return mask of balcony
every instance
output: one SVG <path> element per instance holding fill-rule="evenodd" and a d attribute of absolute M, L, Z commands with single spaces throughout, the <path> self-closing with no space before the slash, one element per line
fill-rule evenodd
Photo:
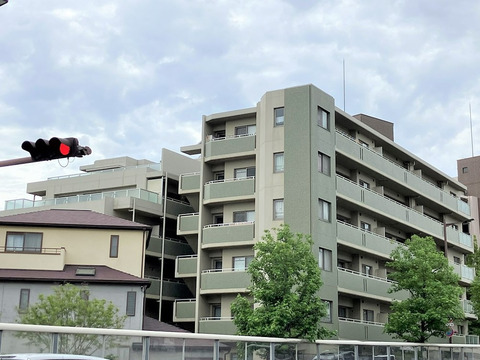
<path fill-rule="evenodd" d="M 372 322 L 349 318 L 339 318 L 339 324 L 338 337 L 342 339 L 356 340 L 363 341 L 373 339 L 376 341 L 390 341 L 393 339 L 389 335 L 384 333 L 384 323 Z"/>
<path fill-rule="evenodd" d="M 200 189 L 200 173 L 190 173 L 188 174 L 181 174 L 179 178 L 179 194 L 199 193 Z"/>
<path fill-rule="evenodd" d="M 199 333 L 214 334 L 222 334 L 231 335 L 236 334 L 236 327 L 233 322 L 233 318 L 229 317 L 206 317 L 200 319 L 199 324 Z"/>
<path fill-rule="evenodd" d="M 178 239 L 168 238 L 166 237 L 164 242 L 165 246 L 165 256 L 175 257 L 179 255 L 192 254 L 193 252 L 190 246 L 184 241 Z M 157 236 L 151 236 L 146 252 L 147 255 L 156 256 L 160 257 L 162 253 L 162 238 Z"/>
<path fill-rule="evenodd" d="M 232 269 L 225 269 L 221 270 L 214 269 L 203 271 L 201 275 L 201 288 L 200 293 L 203 294 L 242 293 L 240 292 L 245 292 L 250 283 L 250 275 L 245 271 L 235 271 Z"/>
<path fill-rule="evenodd" d="M 256 137 L 254 133 L 253 135 L 242 135 L 223 138 L 209 138 L 205 144 L 205 162 L 221 159 L 229 159 L 239 157 L 255 156 L 255 145 Z"/>
<path fill-rule="evenodd" d="M 246 201 L 254 199 L 255 189 L 255 177 L 249 177 L 245 178 L 235 179 L 218 180 L 209 182 L 204 185 L 204 204 L 215 204 L 236 201 Z"/>
<path fill-rule="evenodd" d="M 427 216 L 414 209 L 392 200 L 372 190 L 363 188 L 356 183 L 344 177 L 337 175 L 337 196 L 344 199 L 349 202 L 368 209 L 376 213 L 380 216 L 388 216 L 389 219 L 402 223 L 407 226 L 415 228 L 415 232 L 419 232 L 428 234 L 440 239 L 444 239 L 443 230 L 443 223 L 442 223 Z M 447 235 L 449 243 L 460 244 L 460 235 L 458 231 L 454 230 L 449 227 Z M 461 241 L 467 242 L 465 239 Z"/>
<path fill-rule="evenodd" d="M 151 277 L 145 277 L 151 281 L 151 286 L 146 290 L 146 294 L 147 298 L 160 299 L 160 291 L 162 290 L 162 298 L 165 299 L 166 298 L 172 300 L 172 301 L 177 298 L 188 298 L 192 296 L 191 292 L 186 285 L 182 282 L 169 279 L 165 279 L 163 282 L 163 288 L 164 289 L 160 289 L 160 279 Z"/>
<path fill-rule="evenodd" d="M 393 300 L 406 300 L 409 296 L 407 291 L 401 291 L 390 294 L 388 291 L 394 283 L 390 280 L 378 277 L 365 275 L 348 269 L 338 268 L 338 287 L 342 289 L 349 294 L 360 294 L 361 296 L 383 301 L 390 302 Z"/>
<path fill-rule="evenodd" d="M 48 270 L 61 271 L 64 269 L 65 263 L 66 249 L 62 247 L 60 248 L 42 248 L 37 251 L 12 251 L 8 250 L 4 247 L 0 247 L 0 260 L 1 268 L 6 269 L 38 270 Z"/>
<path fill-rule="evenodd" d="M 175 277 L 178 278 L 192 277 L 196 277 L 197 271 L 197 255 L 184 255 L 182 256 L 177 256 L 175 266 Z"/>
<path fill-rule="evenodd" d="M 177 218 L 177 235 L 183 235 L 198 234 L 199 218 L 199 213 L 190 213 L 186 214 L 180 214 Z"/>
<path fill-rule="evenodd" d="M 196 299 L 194 298 L 192 299 L 176 299 L 174 302 L 174 309 L 173 322 L 195 322 L 195 315 Z"/>
<path fill-rule="evenodd" d="M 337 221 L 337 236 L 338 242 L 346 246 L 352 246 L 356 248 L 361 247 L 364 251 L 378 255 L 383 257 L 389 259 L 392 251 L 399 246 L 403 246 L 402 243 L 392 240 L 372 232 L 366 231 L 350 224 L 341 221 Z"/>
<path fill-rule="evenodd" d="M 222 247 L 229 246 L 253 245 L 255 234 L 255 226 L 254 222 L 240 222 L 236 223 L 229 223 L 208 225 L 203 228 L 203 233 L 202 248 Z"/>
<path fill-rule="evenodd" d="M 366 167 L 371 168 L 376 172 L 400 184 L 405 185 L 420 195 L 428 198 L 455 212 L 460 212 L 468 216 L 470 215 L 470 208 L 466 203 L 443 190 L 412 172 L 384 157 L 379 153 L 362 146 L 346 135 L 337 131 L 336 136 L 337 152 L 341 153 L 346 156 L 362 164 Z"/>
<path fill-rule="evenodd" d="M 449 265 L 453 265 L 454 271 L 456 274 L 460 276 L 460 281 L 466 284 L 470 284 L 473 282 L 475 275 L 475 269 L 462 264 L 449 263 L 451 264 Z"/>

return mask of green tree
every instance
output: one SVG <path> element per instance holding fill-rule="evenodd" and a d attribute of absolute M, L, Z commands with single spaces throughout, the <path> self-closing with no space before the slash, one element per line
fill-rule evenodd
<path fill-rule="evenodd" d="M 267 336 L 285 338 L 300 338 L 312 341 L 330 336 L 335 334 L 320 325 L 320 321 L 326 314 L 326 305 L 320 298 L 318 292 L 322 284 L 320 269 L 311 249 L 313 243 L 310 236 L 291 232 L 288 225 L 272 230 L 276 233 L 276 239 L 271 232 L 267 230 L 261 240 L 254 247 L 256 254 L 247 270 L 251 277 L 248 297 L 238 295 L 231 306 L 238 335 Z"/>
<path fill-rule="evenodd" d="M 385 332 L 391 334 L 396 338 L 412 342 L 424 343 L 431 337 L 445 337 L 448 329 L 445 324 L 451 320 L 459 320 L 465 317 L 459 300 L 462 290 L 458 283 L 460 277 L 455 274 L 442 252 L 437 250 L 435 242 L 432 237 L 420 237 L 415 235 L 405 242 L 406 247 L 400 246 L 391 252 L 392 261 L 386 264 L 394 271 L 390 273 L 389 278 L 397 282 L 390 289 L 390 293 L 405 290 L 411 295 L 408 299 L 401 301 L 394 301 L 391 306 L 388 322 L 385 326 Z"/>
<path fill-rule="evenodd" d="M 29 307 L 26 312 L 19 312 L 18 322 L 26 324 L 79 327 L 104 328 L 122 328 L 126 317 L 120 315 L 117 307 L 103 299 L 89 299 L 89 290 L 85 287 L 78 287 L 71 284 L 54 286 L 54 293 L 47 296 L 39 295 L 38 302 Z M 59 339 L 59 353 L 90 355 L 103 346 L 103 340 L 100 336 L 85 334 L 60 334 Z M 25 332 L 19 336 L 26 339 L 31 343 L 39 346 L 46 350 L 50 349 L 51 336 L 48 334 Z M 115 344 L 115 338 L 108 338 L 107 348 Z"/>

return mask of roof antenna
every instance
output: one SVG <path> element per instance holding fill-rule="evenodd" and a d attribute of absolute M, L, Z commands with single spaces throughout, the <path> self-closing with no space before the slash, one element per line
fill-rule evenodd
<path fill-rule="evenodd" d="M 346 94 L 345 77 L 345 59 L 343 59 L 343 107 L 344 113 L 346 110 L 346 105 L 345 107 L 346 98 Z"/>
<path fill-rule="evenodd" d="M 471 145 L 472 157 L 474 157 L 474 152 L 473 137 L 473 133 L 472 118 L 471 103 L 469 103 L 470 120 L 471 139 Z"/>

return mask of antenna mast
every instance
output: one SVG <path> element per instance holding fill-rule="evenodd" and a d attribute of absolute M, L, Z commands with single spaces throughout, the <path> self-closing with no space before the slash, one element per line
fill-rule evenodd
<path fill-rule="evenodd" d="M 473 137 L 473 133 L 472 118 L 471 103 L 469 103 L 470 120 L 471 139 L 471 147 L 472 157 L 474 157 L 474 152 Z"/>

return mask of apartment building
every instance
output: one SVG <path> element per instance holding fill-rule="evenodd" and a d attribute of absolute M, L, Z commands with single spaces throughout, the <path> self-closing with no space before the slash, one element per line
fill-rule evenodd
<path fill-rule="evenodd" d="M 192 213 L 178 215 L 177 233 L 185 238 L 195 253 L 176 258 L 176 277 L 184 280 L 195 296 L 175 301 L 174 321 L 194 324 L 195 331 L 205 333 L 235 333 L 229 306 L 238 293 L 245 293 L 249 280 L 246 269 L 254 254 L 252 247 L 265 231 L 286 222 L 296 232 L 311 234 L 314 242 L 313 251 L 322 270 L 323 285 L 319 295 L 328 304 L 329 316 L 323 325 L 338 332 L 339 339 L 374 340 L 392 340 L 383 331 L 391 301 L 407 297 L 405 293 L 388 294 L 391 282 L 385 265 L 392 250 L 412 235 L 431 236 L 436 240 L 439 250 L 444 251 L 445 237 L 448 244 L 448 260 L 461 277 L 460 284 L 466 288 L 473 281 L 474 271 L 465 265 L 465 256 L 474 250 L 467 224 L 471 217 L 469 205 L 464 198 L 467 187 L 395 143 L 392 123 L 364 115 L 352 116 L 337 108 L 333 97 L 311 85 L 266 92 L 255 107 L 204 116 L 202 120 L 202 143 L 181 148 L 185 154 L 201 156 L 200 171 L 181 174 L 179 181 L 179 194 L 185 196 L 194 209 Z M 468 335 L 467 320 L 455 325 L 455 342 L 473 341 Z M 462 298 L 467 319 L 474 317 L 465 291 Z"/>
<path fill-rule="evenodd" d="M 27 184 L 27 193 L 33 195 L 33 200 L 15 199 L 6 202 L 5 211 L 1 212 L 0 216 L 25 213 L 48 209 L 75 209 L 92 210 L 99 213 L 132 221 L 150 226 L 152 230 L 149 240 L 141 253 L 131 253 L 128 261 L 133 264 L 139 262 L 144 265 L 141 274 L 133 274 L 149 280 L 151 284 L 146 290 L 145 315 L 168 323 L 172 321 L 173 301 L 178 298 L 188 298 L 194 295 L 181 279 L 175 278 L 175 260 L 177 256 L 192 254 L 193 250 L 185 240 L 176 234 L 176 221 L 179 214 L 193 212 L 192 208 L 183 196 L 178 194 L 178 182 L 179 174 L 199 170 L 199 161 L 163 148 L 161 161 L 156 163 L 148 160 L 138 160 L 128 157 L 100 160 L 80 168 L 81 172 L 75 175 L 57 177 Z"/>

